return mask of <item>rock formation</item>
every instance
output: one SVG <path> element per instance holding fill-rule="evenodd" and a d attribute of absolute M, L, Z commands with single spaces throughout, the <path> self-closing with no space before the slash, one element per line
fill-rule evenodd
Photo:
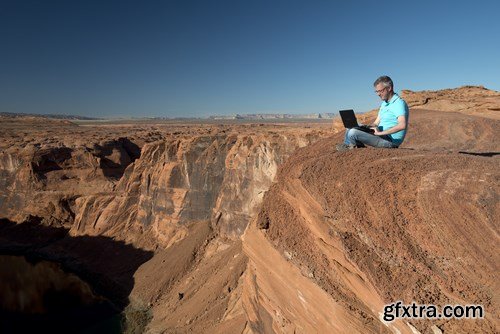
<path fill-rule="evenodd" d="M 422 109 L 446 111 L 458 112 L 466 114 L 476 115 L 489 118 L 499 119 L 500 103 L 500 92 L 487 89 L 482 86 L 464 86 L 454 89 L 449 89 L 433 91 L 422 91 L 414 92 L 410 90 L 402 90 L 401 95 L 412 109 Z"/>
<path fill-rule="evenodd" d="M 0 168 L 0 226 L 0 249 L 5 252 L 27 251 L 71 265 L 67 267 L 88 279 L 90 284 L 105 289 L 123 284 L 120 275 L 127 275 L 127 289 L 120 290 L 127 298 L 127 316 L 140 309 L 149 315 L 142 325 L 146 332 L 283 333 L 337 332 L 342 333 L 369 333 L 498 332 L 499 324 L 497 245 L 499 206 L 498 139 L 500 94 L 480 87 L 431 92 L 403 92 L 411 107 L 409 132 L 403 147 L 397 150 L 363 149 L 339 153 L 334 151 L 334 144 L 342 139 L 343 131 L 338 122 L 308 124 L 98 124 L 87 126 L 52 120 L 2 119 Z M 381 320 L 382 305 L 399 300 L 429 304 L 483 304 L 487 312 L 484 320 L 424 320 L 404 319 L 388 323 Z M 129 267 L 120 256 L 121 246 L 106 253 L 109 272 L 99 262 L 100 248 L 92 249 L 81 238 L 105 238 L 146 251 Z M 34 226 L 67 230 L 67 234 L 37 242 L 35 237 L 16 231 L 14 223 L 28 230 Z M 121 263 L 113 267 L 109 263 L 113 256 Z M 361 116 L 361 120 L 375 117 L 373 112 Z"/>

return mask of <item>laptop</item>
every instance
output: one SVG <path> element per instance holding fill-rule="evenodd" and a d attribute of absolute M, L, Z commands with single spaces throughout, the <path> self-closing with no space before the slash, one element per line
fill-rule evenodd
<path fill-rule="evenodd" d="M 374 130 L 369 127 L 365 125 L 360 126 L 357 121 L 356 117 L 353 110 L 351 109 L 349 110 L 340 110 L 339 113 L 343 122 L 345 128 L 349 129 L 352 128 L 358 129 L 358 130 L 373 134 Z"/>

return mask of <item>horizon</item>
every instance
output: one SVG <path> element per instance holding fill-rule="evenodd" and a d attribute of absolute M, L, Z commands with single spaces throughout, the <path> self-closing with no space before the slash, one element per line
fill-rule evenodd
<path fill-rule="evenodd" d="M 41 114 L 43 113 L 26 113 L 6 112 L 0 111 L 0 116 L 3 114 L 10 114 L 26 116 L 36 116 L 58 118 L 54 116 L 80 117 L 83 119 L 78 119 L 75 121 L 85 121 L 85 118 L 89 118 L 88 121 L 95 121 L 100 120 L 104 121 L 121 120 L 135 120 L 133 119 L 142 120 L 152 119 L 169 120 L 183 120 L 181 119 L 193 120 L 197 119 L 204 120 L 208 120 L 214 117 L 246 116 L 259 115 L 277 115 L 300 116 L 317 114 L 321 115 L 330 114 L 339 115 L 339 110 L 333 110 L 335 111 L 320 113 L 316 112 L 306 113 L 267 112 L 259 113 L 238 113 L 216 114 L 211 114 L 207 116 L 163 116 L 153 115 L 131 116 L 124 116 L 116 115 L 105 117 L 94 117 L 75 114 L 55 113 Z M 464 88 L 483 88 L 492 91 L 496 91 L 482 85 L 463 85 L 463 86 L 433 90 L 428 90 L 416 91 L 405 89 L 400 90 L 403 91 L 408 91 L 416 93 L 428 91 L 434 91 L 432 92 L 447 90 L 454 90 Z M 368 113 L 378 108 L 379 107 L 368 110 L 354 111 L 358 114 Z M 289 119 L 305 119 L 307 118 L 292 117 Z M 324 118 L 324 120 L 329 120 L 329 118 Z"/>
<path fill-rule="evenodd" d="M 386 3 L 382 6 L 368 2 L 344 3 L 287 1 L 240 3 L 228 1 L 181 1 L 137 3 L 130 1 L 79 1 L 68 3 L 56 0 L 46 3 L 34 1 L 2 2 L 0 6 L 0 27 L 7 33 L 1 38 L 6 51 L 0 64 L 2 98 L 0 112 L 66 115 L 100 118 L 145 118 L 152 117 L 175 118 L 205 118 L 217 115 L 336 113 L 346 107 L 362 113 L 379 107 L 380 101 L 373 91 L 372 83 L 379 75 L 389 75 L 394 80 L 396 93 L 406 89 L 414 91 L 452 89 L 467 85 L 478 86 L 500 91 L 500 72 L 498 68 L 500 46 L 494 42 L 500 24 L 495 18 L 500 5 L 492 1 L 465 4 L 448 1 L 437 3 Z M 378 18 L 386 16 L 388 9 L 392 15 L 389 24 L 377 23 Z"/>

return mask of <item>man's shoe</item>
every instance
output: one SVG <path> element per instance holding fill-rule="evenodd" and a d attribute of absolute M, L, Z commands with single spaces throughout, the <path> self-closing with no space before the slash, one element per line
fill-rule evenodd
<path fill-rule="evenodd" d="M 337 151 L 341 152 L 344 151 L 350 150 L 356 148 L 356 146 L 354 145 L 342 143 L 343 144 L 337 144 L 336 147 Z"/>

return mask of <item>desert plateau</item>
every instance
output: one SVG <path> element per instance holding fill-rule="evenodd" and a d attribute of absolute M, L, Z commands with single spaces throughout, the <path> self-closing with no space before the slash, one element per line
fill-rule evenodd
<path fill-rule="evenodd" d="M 401 91 L 410 108 L 408 135 L 399 149 L 360 148 L 338 153 L 334 146 L 343 140 L 344 130 L 340 119 L 316 121 L 270 121 L 153 122 L 72 121 L 35 117 L 0 117 L 0 329 L 2 333 L 38 332 L 211 333 L 500 333 L 500 199 L 500 92 L 477 86 L 464 86 L 436 91 Z M 483 305 L 485 312 L 483 319 L 382 319 L 384 305 L 395 302 L 439 305 Z M 358 116 L 362 122 L 376 118 L 376 109 Z"/>

